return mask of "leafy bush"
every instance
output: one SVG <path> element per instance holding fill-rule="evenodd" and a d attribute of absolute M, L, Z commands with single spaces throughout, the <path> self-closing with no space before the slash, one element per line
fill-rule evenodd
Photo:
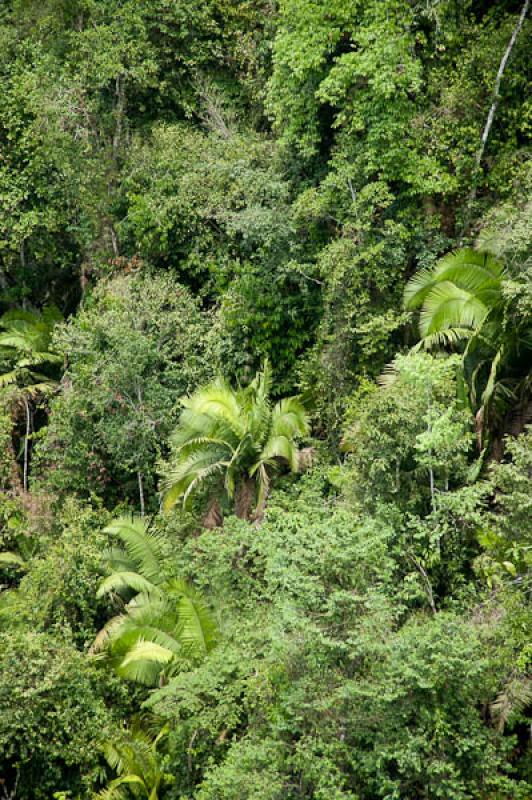
<path fill-rule="evenodd" d="M 92 492 L 112 505 L 121 500 L 142 506 L 155 503 L 156 463 L 170 431 L 177 420 L 179 398 L 212 375 L 213 364 L 207 359 L 206 338 L 208 322 L 187 290 L 168 277 L 132 276 L 123 275 L 101 285 L 84 312 L 64 326 L 57 336 L 57 345 L 69 360 L 60 395 L 52 404 L 49 425 L 40 438 L 35 472 L 43 485 L 61 493 L 73 491 L 86 498 Z"/>
<path fill-rule="evenodd" d="M 66 639 L 55 636 L 50 632 L 21 631 L 0 634 L 0 767 L 7 791 L 12 791 L 16 785 L 16 797 L 22 800 L 48 800 L 54 790 L 67 789 L 88 798 L 91 778 L 95 776 L 99 760 L 98 743 L 111 734 L 112 716 L 105 706 L 104 697 L 114 693 L 108 677 L 97 672 L 92 664 Z"/>

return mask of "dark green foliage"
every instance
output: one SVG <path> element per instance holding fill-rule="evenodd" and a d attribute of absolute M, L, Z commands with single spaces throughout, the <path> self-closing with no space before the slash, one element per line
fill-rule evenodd
<path fill-rule="evenodd" d="M 8 800 L 406 800 L 528 800 L 532 793 L 532 623 L 530 513 L 531 188 L 529 72 L 530 4 L 527 0 L 278 0 L 0 0 L 0 381 L 4 398 L 0 412 L 0 794 Z"/>
<path fill-rule="evenodd" d="M 68 363 L 60 396 L 52 403 L 50 425 L 41 434 L 35 473 L 47 488 L 60 492 L 73 491 L 85 497 L 92 492 L 111 504 L 124 499 L 138 506 L 153 504 L 156 487 L 156 461 L 177 418 L 179 398 L 211 375 L 214 365 L 208 361 L 207 340 L 208 319 L 202 315 L 187 290 L 168 277 L 132 276 L 123 275 L 102 284 L 84 312 L 61 329 L 56 340 Z"/>
<path fill-rule="evenodd" d="M 81 774 L 89 777 L 98 765 L 98 743 L 111 734 L 112 716 L 103 703 L 103 694 L 111 690 L 108 677 L 97 673 L 84 654 L 77 651 L 69 641 L 48 632 L 15 631 L 0 634 L 0 768 L 6 790 L 11 793 L 16 785 L 16 797 L 26 800 L 49 800 L 54 790 L 70 787 L 75 793 L 82 790 Z"/>
<path fill-rule="evenodd" d="M 515 585 L 529 598 L 532 588 L 532 584 L 530 572 L 532 564 L 532 430 L 530 426 L 517 439 L 507 440 L 508 458 L 507 462 L 492 465 L 490 472 L 490 488 L 494 495 L 493 511 L 485 521 L 485 526 L 480 535 L 480 539 L 487 551 L 480 561 L 490 577 L 492 583 L 502 579 Z"/>
<path fill-rule="evenodd" d="M 469 798 L 483 784 L 507 797 L 526 797 L 526 786 L 506 776 L 510 745 L 485 724 L 480 708 L 494 697 L 497 687 L 492 670 L 494 651 L 480 622 L 443 612 L 435 616 L 414 615 L 405 626 L 397 566 L 390 552 L 395 533 L 384 521 L 361 519 L 322 493 L 324 484 L 316 474 L 302 492 L 276 496 L 258 533 L 243 523 L 226 524 L 224 532 L 207 532 L 189 545 L 196 562 L 196 580 L 207 582 L 219 599 L 223 639 L 217 651 L 193 674 L 179 676 L 153 695 L 147 705 L 173 724 L 168 743 L 170 762 L 178 767 L 174 797 L 200 783 L 194 797 L 233 800 L 240 797 L 297 798 L 302 790 L 313 798 L 411 798 L 429 787 L 432 797 Z"/>
<path fill-rule="evenodd" d="M 311 339 L 320 302 L 317 284 L 305 274 L 305 269 L 298 262 L 303 250 L 293 235 L 296 225 L 290 204 L 291 187 L 277 148 L 272 141 L 251 131 L 240 132 L 232 115 L 216 95 L 206 98 L 209 127 L 215 126 L 210 134 L 182 125 L 155 126 L 149 138 L 136 139 L 128 161 L 123 187 L 127 212 L 119 230 L 128 248 L 161 267 L 174 269 L 182 281 L 196 290 L 208 301 L 221 297 L 216 335 L 218 356 L 226 374 L 248 380 L 266 357 L 271 360 L 279 393 L 293 386 L 292 370 L 296 359 Z"/>
<path fill-rule="evenodd" d="M 458 364 L 456 359 L 438 359 L 426 354 L 397 356 L 380 380 L 383 386 L 367 385 L 351 398 L 343 446 L 350 454 L 347 462 L 352 471 L 347 488 L 363 506 L 370 509 L 380 502 L 395 502 L 402 507 L 423 512 L 430 503 L 435 510 L 440 495 L 463 481 L 467 472 L 467 457 L 472 445 L 470 417 L 456 397 L 456 376 Z"/>
<path fill-rule="evenodd" d="M 21 583 L 19 594 L 22 602 L 21 615 L 35 629 L 46 630 L 54 627 L 60 630 L 70 629 L 75 642 L 81 647 L 89 644 L 103 614 L 103 604 L 95 602 L 94 594 L 102 567 L 101 552 L 108 539 L 98 532 L 106 515 L 84 508 L 69 500 L 58 521 L 59 530 L 55 530 L 46 543 L 42 539 L 39 543 L 40 551 L 31 564 L 31 570 Z"/>

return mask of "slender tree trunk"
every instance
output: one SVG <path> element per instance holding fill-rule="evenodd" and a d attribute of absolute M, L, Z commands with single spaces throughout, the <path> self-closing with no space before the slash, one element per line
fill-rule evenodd
<path fill-rule="evenodd" d="M 9 486 L 16 494 L 20 494 L 23 488 L 21 480 L 20 470 L 20 466 L 17 460 L 13 444 L 12 438 L 10 437 L 7 447 L 11 465 L 9 481 Z"/>
<path fill-rule="evenodd" d="M 145 502 L 143 484 L 143 475 L 139 470 L 137 473 L 138 483 L 139 495 L 141 515 L 143 518 L 145 515 Z"/>
<path fill-rule="evenodd" d="M 26 415 L 26 426 L 24 442 L 24 451 L 23 474 L 23 488 L 26 493 L 28 489 L 29 454 L 29 439 L 31 432 L 31 412 L 29 402 L 27 397 L 24 393 L 23 399 Z"/>
<path fill-rule="evenodd" d="M 429 476 L 432 512 L 436 511 L 435 510 L 435 484 L 434 471 L 431 465 L 429 468 Z M 432 425 L 430 417 L 431 401 L 431 391 L 429 387 L 427 390 L 427 415 L 428 413 L 427 432 L 430 434 L 432 431 Z M 428 453 L 429 457 L 432 457 L 432 448 L 430 448 Z"/>
<path fill-rule="evenodd" d="M 530 0 L 525 0 L 519 17 L 507 47 L 501 60 L 497 74 L 492 94 L 492 101 L 481 137 L 479 149 L 476 156 L 472 184 L 468 201 L 468 207 L 472 204 L 476 196 L 477 187 L 480 168 L 491 129 L 499 103 L 500 97 L 499 93 L 501 81 L 510 55 L 528 12 Z M 469 222 L 466 218 L 466 227 Z"/>
<path fill-rule="evenodd" d="M 400 489 L 400 460 L 396 458 L 395 473 L 395 489 L 397 494 L 399 493 Z"/>
<path fill-rule="evenodd" d="M 422 565 L 418 562 L 416 558 L 410 554 L 409 555 L 410 559 L 420 574 L 422 578 L 428 600 L 432 613 L 435 614 L 437 613 L 432 586 L 428 574 Z"/>
<path fill-rule="evenodd" d="M 113 136 L 112 146 L 113 160 L 117 161 L 122 141 L 123 124 L 125 115 L 126 101 L 124 78 L 120 73 L 116 78 L 115 83 L 115 100 L 114 104 L 115 124 L 115 128 Z"/>
<path fill-rule="evenodd" d="M 139 469 L 137 473 L 140 505 L 141 515 L 143 518 L 145 515 L 145 503 L 143 481 L 143 475 Z M 137 385 L 137 397 L 139 405 L 139 410 L 142 408 L 143 398 L 142 390 L 140 386 L 141 385 Z"/>
<path fill-rule="evenodd" d="M 9 791 L 4 783 L 3 785 L 3 796 L 4 800 L 15 800 L 16 795 L 20 776 L 19 770 L 17 769 L 13 786 L 13 788 Z"/>
<path fill-rule="evenodd" d="M 435 489 L 434 472 L 432 467 L 430 467 L 429 470 L 430 492 L 431 494 L 431 503 L 432 511 L 435 512 Z"/>

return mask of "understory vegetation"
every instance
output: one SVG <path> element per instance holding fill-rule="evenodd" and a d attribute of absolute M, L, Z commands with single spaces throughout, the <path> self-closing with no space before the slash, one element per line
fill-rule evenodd
<path fill-rule="evenodd" d="M 529 0 L 6 0 L 0 6 L 0 800 L 527 800 L 532 796 L 532 192 Z"/>

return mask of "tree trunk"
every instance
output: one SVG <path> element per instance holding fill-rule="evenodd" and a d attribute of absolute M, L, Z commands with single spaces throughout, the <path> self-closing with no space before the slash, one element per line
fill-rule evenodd
<path fill-rule="evenodd" d="M 427 597 L 432 613 L 435 614 L 437 613 L 432 586 L 428 574 L 421 564 L 417 560 L 413 555 L 409 554 L 408 555 L 410 559 L 420 574 L 421 575 Z"/>
<path fill-rule="evenodd" d="M 29 456 L 29 439 L 31 432 L 31 412 L 29 402 L 27 397 L 24 393 L 23 400 L 25 408 L 26 418 L 26 426 L 24 442 L 24 451 L 23 474 L 23 488 L 26 493 L 28 489 Z"/>
<path fill-rule="evenodd" d="M 143 518 L 145 515 L 145 503 L 143 485 L 143 478 L 142 473 L 138 470 L 137 475 L 138 481 L 139 495 L 141 515 Z"/>
<path fill-rule="evenodd" d="M 224 526 L 223 525 L 223 516 L 220 505 L 217 499 L 212 499 L 202 519 L 202 527 L 210 530 Z"/>
<path fill-rule="evenodd" d="M 257 527 L 262 523 L 264 516 L 269 493 L 266 489 L 262 501 L 257 506 L 252 516 L 253 521 Z"/>
<path fill-rule="evenodd" d="M 471 189 L 468 200 L 468 217 L 469 215 L 470 207 L 476 196 L 479 172 L 492 125 L 495 117 L 500 97 L 499 93 L 501 81 L 511 52 L 522 27 L 528 11 L 530 0 L 525 0 L 523 5 L 517 22 L 509 42 L 501 60 L 497 74 L 492 94 L 492 101 L 481 137 L 480 145 L 476 157 Z M 466 217 L 466 228 L 468 221 Z"/>
<path fill-rule="evenodd" d="M 255 501 L 255 482 L 249 477 L 243 478 L 238 490 L 235 502 L 235 515 L 241 519 L 248 520 L 251 518 L 252 507 Z"/>

